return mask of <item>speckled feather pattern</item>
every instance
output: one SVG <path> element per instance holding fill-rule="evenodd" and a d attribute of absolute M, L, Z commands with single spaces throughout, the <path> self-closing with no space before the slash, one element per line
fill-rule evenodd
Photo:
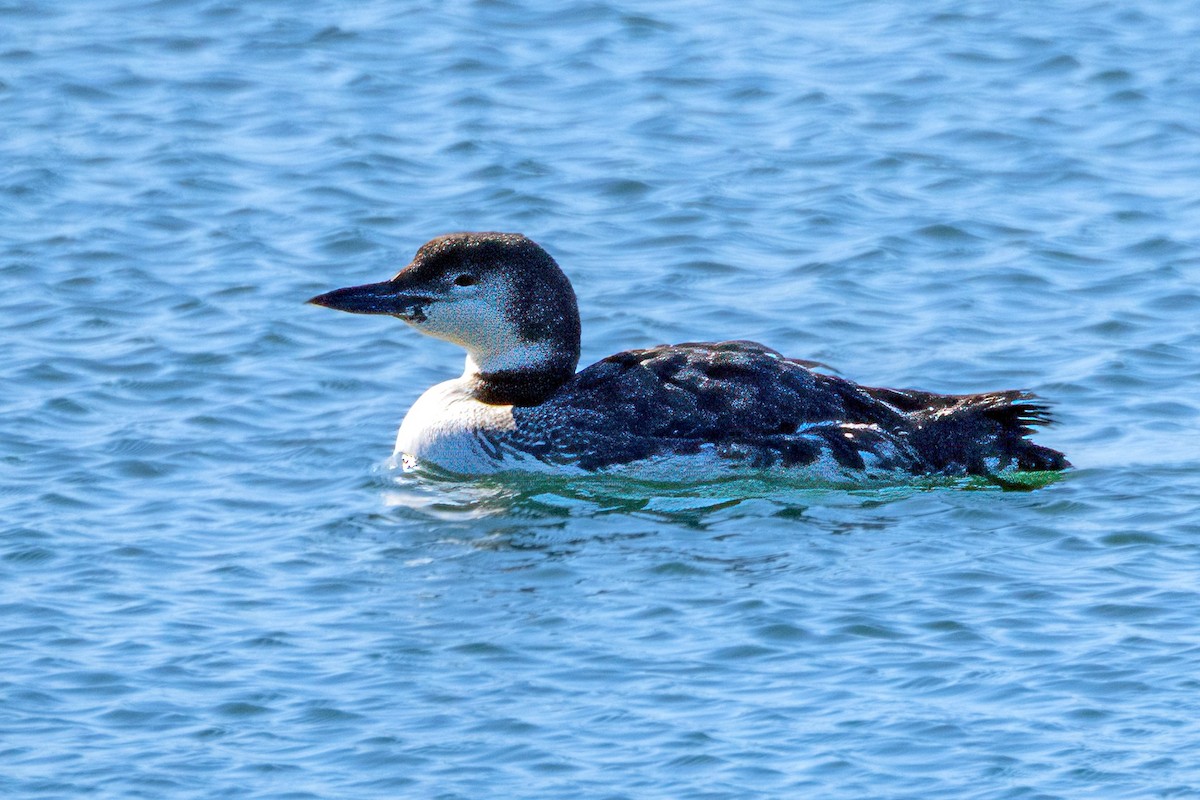
<path fill-rule="evenodd" d="M 715 343 L 685 343 L 624 352 L 609 357 L 582 371 L 539 406 L 513 409 L 518 435 L 524 435 L 527 450 L 541 458 L 576 462 L 592 471 L 659 456 L 695 454 L 707 445 L 733 467 L 760 469 L 803 467 L 828 458 L 845 470 L 923 474 L 975 474 L 1012 469 L 1058 469 L 1065 465 L 1061 455 L 1024 440 L 1032 423 L 1046 420 L 1044 408 L 1020 392 L 956 396 L 862 387 L 844 379 L 817 372 L 762 345 L 744 340 Z"/>

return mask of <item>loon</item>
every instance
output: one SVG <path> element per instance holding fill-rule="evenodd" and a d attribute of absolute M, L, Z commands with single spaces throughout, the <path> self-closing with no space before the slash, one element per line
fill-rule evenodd
<path fill-rule="evenodd" d="M 925 476 L 983 476 L 1004 485 L 1005 476 L 1028 471 L 1060 471 L 1070 466 L 1063 453 L 1028 441 L 1034 426 L 1051 422 L 1047 407 L 1021 389 L 954 396 L 907 389 L 871 388 L 816 370 L 818 363 L 788 357 L 752 341 L 694 342 L 623 351 L 576 373 L 580 352 L 580 319 L 572 286 L 551 255 L 521 234 L 474 232 L 439 236 L 419 248 L 412 262 L 387 281 L 333 290 L 308 302 L 351 313 L 391 315 L 428 335 L 452 342 L 467 350 L 464 375 L 426 390 L 403 418 L 393 454 L 407 470 L 429 465 L 464 476 L 511 472 L 562 474 L 618 473 L 649 480 L 686 481 L 776 473 L 814 484 L 855 485 L 902 482 Z"/>

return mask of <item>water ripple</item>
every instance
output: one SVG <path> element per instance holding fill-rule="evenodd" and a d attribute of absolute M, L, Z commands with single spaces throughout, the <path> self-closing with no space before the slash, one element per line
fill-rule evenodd
<path fill-rule="evenodd" d="M 281 4 L 120 0 L 58 5 L 37 0 L 0 9 L 0 198 L 0 274 L 12 288 L 0 301 L 10 334 L 4 362 L 0 630 L 0 793 L 13 796 L 476 797 L 1192 797 L 1197 795 L 1196 560 L 1199 206 L 1194 15 L 1166 0 L 1125 7 L 1074 2 L 1040 11 L 990 4 L 693 7 L 674 0 L 636 9 L 613 3 Z M 432 234 L 461 229 L 520 229 L 547 245 L 575 281 L 585 321 L 584 359 L 660 341 L 751 337 L 873 385 L 918 385 L 949 392 L 1023 385 L 1049 398 L 1062 425 L 1042 435 L 1079 467 L 1062 481 L 1031 494 L 918 486 L 889 492 L 815 492 L 754 482 L 671 488 L 591 481 L 463 482 L 397 475 L 385 463 L 399 418 L 421 389 L 456 372 L 462 354 L 379 319 L 330 318 L 302 302 L 323 289 L 387 276 Z"/>

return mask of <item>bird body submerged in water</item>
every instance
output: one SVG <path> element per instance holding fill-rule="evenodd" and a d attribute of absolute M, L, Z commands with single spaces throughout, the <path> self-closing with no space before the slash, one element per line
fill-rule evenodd
<path fill-rule="evenodd" d="M 813 483 L 851 485 L 904 482 L 919 476 L 985 476 L 999 481 L 1018 472 L 1064 469 L 1068 464 L 1062 453 L 1028 441 L 1033 426 L 1049 421 L 1046 408 L 1022 390 L 959 395 L 867 387 L 811 369 L 815 364 L 791 358 L 750 341 L 664 345 L 614 354 L 577 373 L 581 326 L 572 286 L 549 254 L 534 242 L 518 234 L 464 233 L 433 238 L 392 280 L 331 291 L 311 299 L 314 304 L 355 313 L 392 315 L 431 336 L 454 342 L 468 351 L 464 375 L 428 389 L 408 412 L 398 434 L 395 454 L 409 468 L 427 463 L 465 476 L 514 471 L 566 474 L 615 473 L 656 480 L 697 480 L 768 473 Z"/>

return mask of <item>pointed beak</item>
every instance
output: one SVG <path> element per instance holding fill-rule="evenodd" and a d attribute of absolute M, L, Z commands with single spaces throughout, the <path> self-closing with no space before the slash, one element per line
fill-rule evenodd
<path fill-rule="evenodd" d="M 351 313 L 368 314 L 383 314 L 396 316 L 406 320 L 420 322 L 425 320 L 424 308 L 434 301 L 432 297 L 410 293 L 397 285 L 397 280 L 338 289 L 311 298 L 308 303 Z"/>

